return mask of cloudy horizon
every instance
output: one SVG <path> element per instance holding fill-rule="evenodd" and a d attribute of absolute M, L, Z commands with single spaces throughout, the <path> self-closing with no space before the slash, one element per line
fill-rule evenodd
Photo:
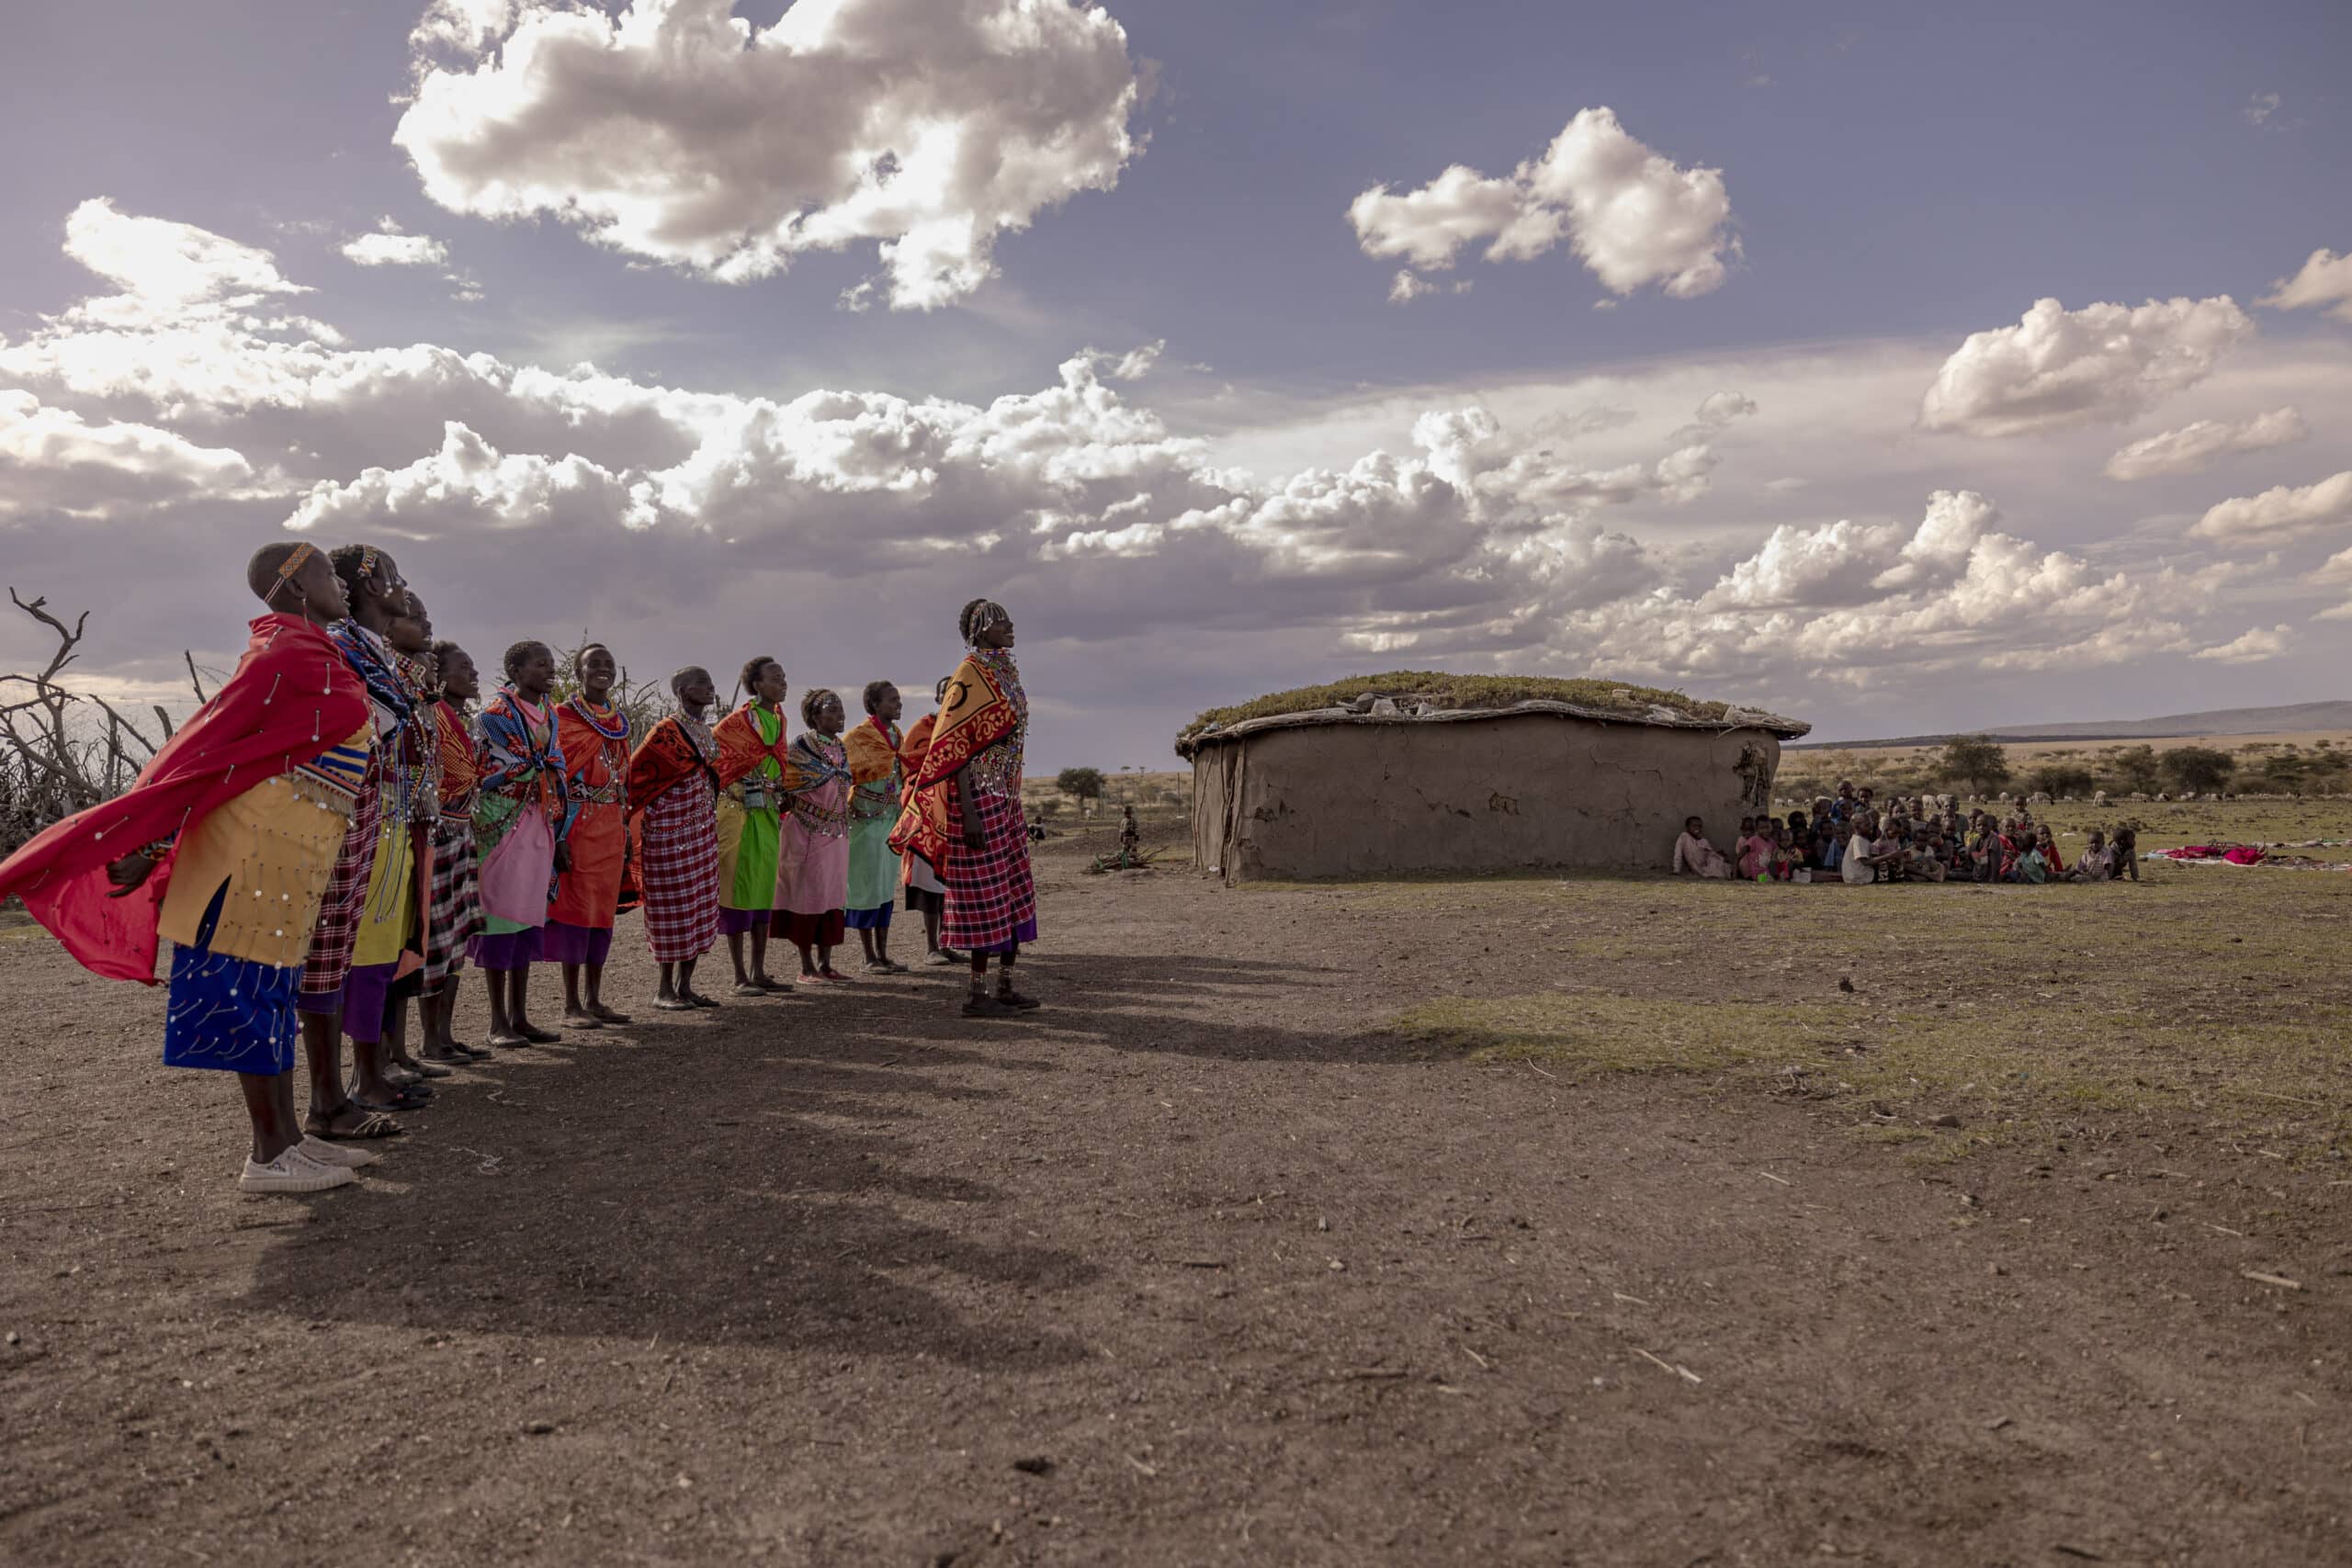
<path fill-rule="evenodd" d="M 254 8 L 245 28 L 106 1 L 42 16 L 0 73 L 45 148 L 10 169 L 0 254 L 0 528 L 10 586 L 92 617 L 81 677 L 142 696 L 182 692 L 181 649 L 219 665 L 242 643 L 243 554 L 282 533 L 388 547 L 449 635 L 488 662 L 514 637 L 599 636 L 640 676 L 776 654 L 799 687 L 888 677 L 920 691 L 954 659 L 956 609 L 984 592 L 1013 609 L 1036 715 L 1032 765 L 1173 766 L 1169 741 L 1195 710 L 1288 686 L 1396 667 L 1612 677 L 1773 708 L 1832 740 L 2335 699 L 2352 624 L 2352 215 L 2343 205 L 2352 15 L 2327 4 L 2112 8 L 2137 40 L 2127 59 L 2097 17 L 2007 4 L 1904 18 L 1836 0 L 1791 27 L 1698 5 L 1574 19 L 1537 6 L 1065 4 L 1065 0 L 662 0 Z M 0 668 L 29 668 L 51 639 L 9 608 Z"/>

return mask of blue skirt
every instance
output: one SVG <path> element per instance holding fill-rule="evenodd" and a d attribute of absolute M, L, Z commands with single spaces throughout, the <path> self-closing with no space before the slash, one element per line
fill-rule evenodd
<path fill-rule="evenodd" d="M 211 953 L 202 947 L 174 946 L 164 1057 L 164 1065 L 275 1077 L 294 1067 L 299 1027 L 296 997 L 302 972 L 300 966 L 277 967 Z"/>

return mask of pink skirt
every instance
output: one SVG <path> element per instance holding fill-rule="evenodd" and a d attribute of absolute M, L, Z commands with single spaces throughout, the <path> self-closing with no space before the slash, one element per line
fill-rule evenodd
<path fill-rule="evenodd" d="M 527 927 L 542 926 L 548 918 L 554 849 L 552 831 L 543 812 L 526 805 L 480 866 L 481 906 L 489 918 Z"/>

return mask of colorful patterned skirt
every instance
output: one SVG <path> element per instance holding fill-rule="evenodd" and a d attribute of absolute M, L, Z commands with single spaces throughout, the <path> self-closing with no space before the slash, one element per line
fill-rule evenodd
<path fill-rule="evenodd" d="M 476 841 L 469 812 L 460 808 L 443 813 L 435 828 L 423 987 L 425 994 L 438 993 L 450 975 L 464 964 L 468 942 L 481 931 L 482 922 Z"/>
<path fill-rule="evenodd" d="M 374 865 L 381 810 L 379 784 L 371 773 L 357 795 L 355 810 L 322 899 L 312 941 L 301 975 L 298 1005 L 302 1011 L 339 1016 L 343 1009 L 343 990 L 350 966 Z"/>
<path fill-rule="evenodd" d="M 978 817 L 984 840 L 981 850 L 968 850 L 964 842 L 966 793 L 960 790 L 950 795 L 948 849 L 940 874 L 946 889 L 942 943 L 978 953 L 1001 953 L 1037 938 L 1036 908 L 1025 820 L 1018 801 L 1005 795 L 971 792 L 968 797 Z"/>
<path fill-rule="evenodd" d="M 714 798 L 708 781 L 697 774 L 662 793 L 646 807 L 640 819 L 645 929 L 653 958 L 663 964 L 694 961 L 708 952 L 719 935 L 719 865 Z"/>

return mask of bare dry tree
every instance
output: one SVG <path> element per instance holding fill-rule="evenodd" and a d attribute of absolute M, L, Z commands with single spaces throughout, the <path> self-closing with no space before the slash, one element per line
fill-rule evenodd
<path fill-rule="evenodd" d="M 128 788 L 161 743 L 105 698 L 60 684 L 59 677 L 79 656 L 89 612 L 79 614 L 71 626 L 48 610 L 45 596 L 27 601 L 11 586 L 8 596 L 17 608 L 56 634 L 58 647 L 39 673 L 0 673 L 0 853 L 25 840 L 50 823 L 108 799 Z M 169 739 L 174 728 L 168 712 L 159 705 L 153 709 L 163 739 Z"/>

